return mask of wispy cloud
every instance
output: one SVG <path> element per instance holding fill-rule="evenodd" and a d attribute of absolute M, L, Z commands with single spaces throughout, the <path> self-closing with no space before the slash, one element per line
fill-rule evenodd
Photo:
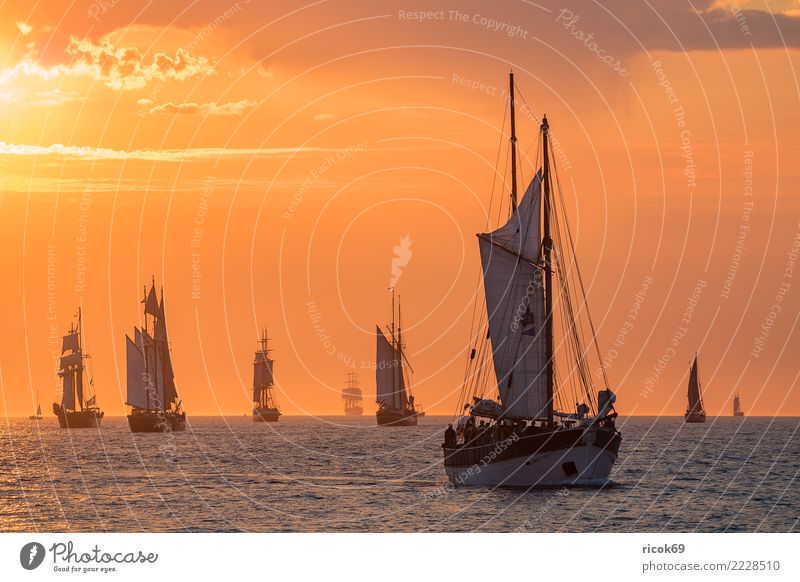
<path fill-rule="evenodd" d="M 304 153 L 329 152 L 341 151 L 336 148 L 304 147 L 260 148 L 199 148 L 152 150 L 121 150 L 83 146 L 74 146 L 59 144 L 45 146 L 25 144 L 10 144 L 0 141 L 0 156 L 20 156 L 24 157 L 41 156 L 51 156 L 60 158 L 92 161 L 105 160 L 131 160 L 173 162 L 179 162 L 241 157 L 248 158 L 254 157 L 285 156 Z"/>
<path fill-rule="evenodd" d="M 52 65 L 43 65 L 30 54 L 11 67 L 0 70 L 0 84 L 21 78 L 34 77 L 46 80 L 62 77 L 87 77 L 103 83 L 108 87 L 115 90 L 131 90 L 144 88 L 153 81 L 184 80 L 213 75 L 216 67 L 204 57 L 195 55 L 182 47 L 172 55 L 161 52 L 147 58 L 138 48 L 113 46 L 108 40 L 102 40 L 97 43 L 89 39 L 79 39 L 72 36 L 65 52 L 72 57 L 72 62 Z"/>
<path fill-rule="evenodd" d="M 169 102 L 157 105 L 150 99 L 140 99 L 137 103 L 141 106 L 148 108 L 147 112 L 151 114 L 174 114 L 191 115 L 214 116 L 236 116 L 241 115 L 246 111 L 256 106 L 256 102 L 245 99 L 237 102 L 232 102 L 221 104 L 214 102 L 198 104 L 193 102 L 177 103 Z"/>

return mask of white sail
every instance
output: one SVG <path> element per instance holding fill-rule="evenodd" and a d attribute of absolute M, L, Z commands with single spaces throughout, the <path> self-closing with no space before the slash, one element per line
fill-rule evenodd
<path fill-rule="evenodd" d="M 127 385 L 127 403 L 135 407 L 144 408 L 148 407 L 147 395 L 146 391 L 147 385 L 145 377 L 146 373 L 145 359 L 141 347 L 142 336 L 137 327 L 136 332 L 136 338 L 141 341 L 138 347 L 126 334 Z"/>
<path fill-rule="evenodd" d="M 542 417 L 547 411 L 547 350 L 544 311 L 544 293 L 540 263 L 541 236 L 540 231 L 541 173 L 536 173 L 517 209 L 506 224 L 491 233 L 478 235 L 483 270 L 486 301 L 495 370 L 501 402 L 507 415 L 528 418 Z"/>
<path fill-rule="evenodd" d="M 400 356 L 379 328 L 377 328 L 377 346 L 376 369 L 377 402 L 396 410 L 404 410 L 406 406 L 406 396 Z"/>

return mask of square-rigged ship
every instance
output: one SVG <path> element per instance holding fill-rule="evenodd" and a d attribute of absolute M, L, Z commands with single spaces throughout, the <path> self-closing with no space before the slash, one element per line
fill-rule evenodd
<path fill-rule="evenodd" d="M 609 388 L 604 368 L 600 365 L 603 386 L 594 400 L 594 382 L 584 335 L 590 332 L 598 365 L 601 360 L 588 308 L 556 174 L 551 168 L 552 149 L 546 115 L 541 121 L 536 166 L 542 163 L 521 200 L 517 201 L 517 179 L 514 77 L 511 73 L 509 94 L 510 116 L 511 183 L 510 218 L 497 229 L 478 236 L 487 317 L 473 335 L 475 343 L 470 356 L 460 404 L 472 395 L 459 422 L 459 435 L 449 427 L 443 445 L 445 470 L 454 485 L 541 487 L 607 484 L 622 438 L 615 426 L 614 395 Z M 554 326 L 558 312 L 560 327 Z M 574 402 L 574 412 L 567 412 Z"/>
<path fill-rule="evenodd" d="M 77 317 L 77 326 L 70 326 L 69 333 L 62 338 L 62 352 L 60 360 L 60 369 L 58 374 L 62 381 L 62 396 L 61 403 L 53 403 L 53 412 L 57 417 L 61 428 L 86 428 L 99 427 L 104 414 L 96 405 L 96 396 L 87 394 L 92 390 L 92 381 L 86 382 L 84 359 L 88 356 L 83 353 L 82 344 L 82 329 L 81 310 L 79 309 Z"/>
<path fill-rule="evenodd" d="M 184 431 L 186 424 L 186 414 L 182 409 L 176 387 L 166 326 L 163 288 L 160 303 L 156 295 L 154 280 L 148 294 L 145 288 L 144 307 L 144 329 L 134 328 L 134 340 L 126 335 L 127 381 L 127 404 L 132 409 L 127 418 L 131 432 L 161 432 Z M 148 314 L 152 321 L 152 328 L 148 328 Z"/>
<path fill-rule="evenodd" d="M 342 392 L 342 399 L 344 403 L 345 416 L 361 416 L 363 412 L 363 397 L 361 389 L 358 386 L 358 376 L 356 372 L 348 372 L 347 377 L 346 385 Z"/>
<path fill-rule="evenodd" d="M 274 384 L 274 360 L 270 358 L 269 353 L 267 332 L 264 328 L 260 339 L 261 349 L 255 352 L 253 388 L 253 408 L 252 417 L 254 422 L 277 422 L 281 414 L 272 395 L 272 391 Z"/>

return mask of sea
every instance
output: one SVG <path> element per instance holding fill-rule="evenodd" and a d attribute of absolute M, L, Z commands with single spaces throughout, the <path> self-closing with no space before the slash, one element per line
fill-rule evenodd
<path fill-rule="evenodd" d="M 61 430 L 54 417 L 37 422 L 11 418 L 0 424 L 0 532 L 111 532 L 788 532 L 800 530 L 800 418 L 709 417 L 706 423 L 687 425 L 678 417 L 633 417 L 617 419 L 624 438 L 611 481 L 606 487 L 535 490 L 488 488 L 453 488 L 447 484 L 443 468 L 441 444 L 448 417 L 426 416 L 417 427 L 376 427 L 374 417 L 282 417 L 279 423 L 254 423 L 250 417 L 190 417 L 186 433 L 130 434 L 125 417 L 105 417 L 101 429 Z"/>

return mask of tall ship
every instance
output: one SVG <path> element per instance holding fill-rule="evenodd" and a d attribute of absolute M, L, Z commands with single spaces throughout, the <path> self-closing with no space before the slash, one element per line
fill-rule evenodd
<path fill-rule="evenodd" d="M 741 408 L 740 402 L 740 398 L 738 392 L 734 395 L 733 406 L 733 417 L 743 417 L 744 414 Z"/>
<path fill-rule="evenodd" d="M 131 432 L 161 432 L 184 431 L 186 426 L 186 414 L 183 410 L 176 387 L 166 324 L 163 288 L 162 287 L 160 302 L 156 296 L 154 279 L 149 292 L 145 289 L 145 294 L 142 302 L 144 306 L 144 328 L 134 327 L 134 339 L 126 335 L 127 380 L 127 405 L 131 407 L 131 412 L 127 417 Z"/>
<path fill-rule="evenodd" d="M 704 409 L 701 393 L 701 388 L 698 376 L 698 360 L 696 353 L 690 372 L 688 387 L 688 406 L 685 415 L 685 423 L 704 423 L 706 419 L 706 413 Z"/>
<path fill-rule="evenodd" d="M 376 403 L 378 407 L 376 414 L 377 425 L 386 426 L 417 426 L 418 413 L 411 390 L 410 372 L 412 371 L 404 354 L 404 345 L 402 341 L 402 332 L 399 300 L 397 304 L 397 325 L 395 325 L 395 292 L 392 288 L 392 324 L 388 327 L 389 339 L 377 325 L 376 327 L 377 346 L 376 353 Z"/>
<path fill-rule="evenodd" d="M 62 352 L 60 360 L 60 369 L 58 374 L 62 381 L 62 397 L 60 403 L 53 403 L 53 412 L 57 417 L 61 428 L 88 428 L 99 427 L 104 414 L 96 404 L 96 396 L 93 392 L 93 384 L 90 378 L 87 383 L 86 367 L 83 362 L 89 356 L 83 353 L 82 340 L 82 321 L 80 307 L 77 316 L 77 325 L 71 324 L 68 334 L 62 337 Z"/>
<path fill-rule="evenodd" d="M 36 410 L 35 414 L 29 416 L 29 420 L 36 421 L 40 421 L 43 417 L 40 403 L 38 390 L 37 389 L 36 398 Z"/>
<path fill-rule="evenodd" d="M 267 329 L 263 329 L 260 340 L 260 349 L 255 352 L 253 388 L 253 408 L 252 417 L 254 422 L 277 422 L 281 414 L 272 394 L 274 383 L 274 360 L 270 358 L 268 344 Z"/>
<path fill-rule="evenodd" d="M 362 392 L 358 385 L 358 376 L 356 372 L 348 372 L 346 381 L 346 385 L 342 391 L 342 398 L 344 405 L 345 415 L 350 416 L 361 416 L 363 413 L 363 397 Z"/>
<path fill-rule="evenodd" d="M 510 141 L 510 198 L 500 204 L 508 209 L 509 216 L 496 229 L 476 235 L 481 259 L 483 294 L 477 294 L 476 314 L 483 312 L 474 325 L 459 407 L 458 431 L 448 426 L 443 446 L 445 472 L 454 486 L 524 487 L 599 486 L 607 485 L 623 437 L 616 427 L 615 396 L 608 385 L 587 302 L 555 168 L 550 166 L 553 155 L 548 117 L 541 118 L 533 168 L 538 168 L 521 199 L 517 199 L 517 140 L 515 122 L 515 88 L 513 71 L 509 77 Z"/>

